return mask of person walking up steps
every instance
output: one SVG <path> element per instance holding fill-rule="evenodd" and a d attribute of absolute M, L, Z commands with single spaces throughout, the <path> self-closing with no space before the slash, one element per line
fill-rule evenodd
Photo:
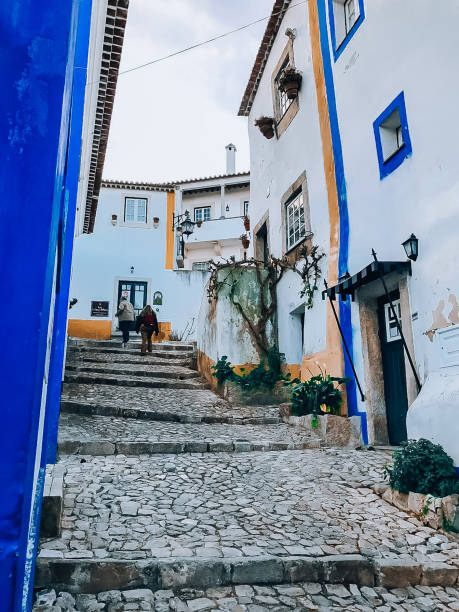
<path fill-rule="evenodd" d="M 148 352 L 152 352 L 152 334 L 155 333 L 157 337 L 159 334 L 159 329 L 156 315 L 150 305 L 146 305 L 137 318 L 136 323 L 136 331 L 138 334 L 140 329 L 142 339 L 141 350 L 141 354 L 145 355 L 148 348 Z"/>
<path fill-rule="evenodd" d="M 114 315 L 118 317 L 119 324 L 119 328 L 123 335 L 123 347 L 126 347 L 129 341 L 129 332 L 132 327 L 132 324 L 134 320 L 134 309 L 133 304 L 129 302 L 125 296 L 121 297 L 119 306 L 116 315 Z"/>

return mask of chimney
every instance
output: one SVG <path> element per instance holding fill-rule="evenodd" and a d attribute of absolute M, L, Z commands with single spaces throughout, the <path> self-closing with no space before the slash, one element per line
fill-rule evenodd
<path fill-rule="evenodd" d="M 226 174 L 236 174 L 236 149 L 235 145 L 230 143 L 225 147 L 226 151 Z"/>

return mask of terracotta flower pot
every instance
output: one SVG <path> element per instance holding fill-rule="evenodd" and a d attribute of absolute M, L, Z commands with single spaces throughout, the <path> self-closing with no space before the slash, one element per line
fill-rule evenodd
<path fill-rule="evenodd" d="M 244 227 L 246 231 L 249 231 L 250 229 L 250 220 L 246 215 L 244 218 Z"/>
<path fill-rule="evenodd" d="M 153 220 L 154 223 L 159 223 L 159 217 L 154 217 Z"/>
<path fill-rule="evenodd" d="M 202 224 L 202 221 L 197 221 L 196 224 L 197 227 L 200 228 Z"/>
<path fill-rule="evenodd" d="M 293 81 L 288 81 L 283 84 L 283 88 L 287 96 L 287 98 L 291 100 L 296 98 L 298 96 L 299 86 L 299 82 L 296 80 L 291 80 Z"/>
<path fill-rule="evenodd" d="M 248 249 L 250 244 L 250 240 L 248 239 L 242 239 L 242 244 L 244 249 Z"/>
<path fill-rule="evenodd" d="M 265 124 L 260 126 L 260 130 L 264 137 L 268 138 L 269 139 L 273 138 L 274 134 L 274 129 L 272 125 Z"/>

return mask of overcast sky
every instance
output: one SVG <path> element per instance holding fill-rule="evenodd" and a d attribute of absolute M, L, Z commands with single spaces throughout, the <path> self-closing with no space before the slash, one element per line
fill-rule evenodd
<path fill-rule="evenodd" d="M 148 67 L 119 76 L 103 178 L 157 182 L 225 173 L 225 145 L 233 141 L 237 148 L 236 171 L 249 170 L 249 155 L 246 118 L 236 116 L 267 21 L 256 25 L 217 41 Z M 163 56 L 263 17 L 270 15 L 274 0 L 130 0 L 129 11 L 122 58 L 121 71 Z"/>

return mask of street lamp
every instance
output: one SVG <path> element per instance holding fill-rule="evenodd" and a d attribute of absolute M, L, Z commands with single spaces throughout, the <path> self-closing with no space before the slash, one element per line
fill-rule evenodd
<path fill-rule="evenodd" d="M 185 211 L 185 213 L 181 215 L 177 215 L 173 214 L 173 218 L 172 231 L 176 230 L 177 232 L 187 236 L 191 235 L 193 232 L 195 223 L 190 219 L 190 215 L 188 211 Z"/>
<path fill-rule="evenodd" d="M 413 233 L 409 238 L 402 243 L 407 256 L 411 261 L 416 261 L 418 254 L 418 239 Z"/>
<path fill-rule="evenodd" d="M 194 230 L 194 222 L 190 219 L 188 210 L 187 212 L 186 210 L 184 217 L 185 217 L 181 224 L 182 232 L 183 235 L 188 236 L 192 234 Z"/>

